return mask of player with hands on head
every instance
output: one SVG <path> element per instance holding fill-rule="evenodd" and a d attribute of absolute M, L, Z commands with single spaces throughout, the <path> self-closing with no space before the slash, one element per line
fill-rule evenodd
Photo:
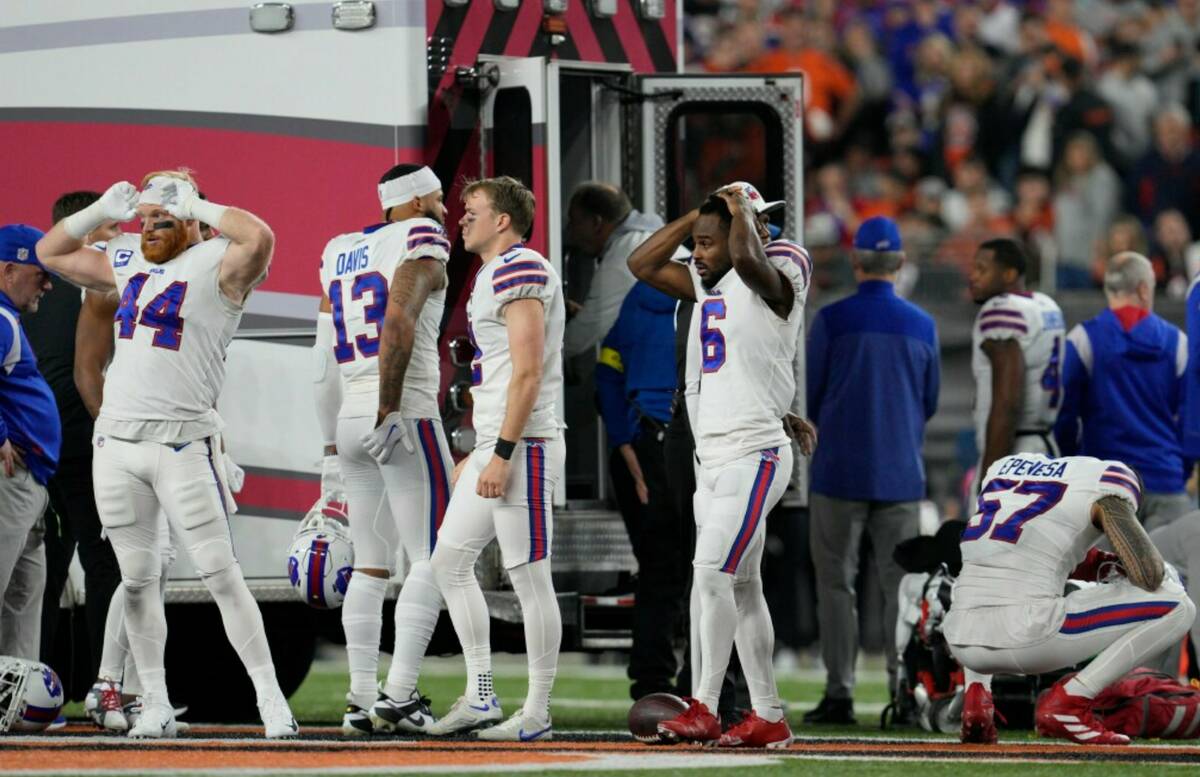
<path fill-rule="evenodd" d="M 227 476 L 219 466 L 221 420 L 214 409 L 224 381 L 225 351 L 238 326 L 248 294 L 264 279 L 273 254 L 274 235 L 262 220 L 247 211 L 201 200 L 188 170 L 151 172 L 143 179 L 140 193 L 125 181 L 111 186 L 96 203 L 56 224 L 39 242 L 36 251 L 47 267 L 79 285 L 117 293 L 116 344 L 95 426 L 93 466 L 97 508 L 121 568 L 129 643 L 145 693 L 143 713 L 128 734 L 134 737 L 173 737 L 178 731 L 165 686 L 164 654 L 167 623 L 160 592 L 160 505 L 175 526 L 196 570 L 219 607 L 227 635 L 254 685 L 267 738 L 297 736 L 298 728 L 277 681 L 260 610 L 245 581 L 234 553 L 228 522 L 230 506 Z M 135 213 L 143 219 L 141 235 L 125 234 L 108 241 L 104 251 L 83 245 L 83 237 L 105 221 L 126 221 Z M 201 241 L 200 221 L 219 229 L 221 237 Z"/>
<path fill-rule="evenodd" d="M 786 240 L 769 241 L 764 218 L 770 206 L 753 187 L 740 182 L 717 191 L 698 208 L 660 229 L 629 258 L 630 267 L 638 278 L 675 297 L 698 302 L 692 325 L 695 339 L 689 349 L 689 412 L 696 438 L 697 490 L 694 499 L 698 535 L 694 559 L 694 594 L 699 606 L 700 667 L 692 666 L 698 683 L 687 711 L 659 725 L 660 734 L 675 741 L 712 741 L 728 747 L 786 747 L 792 740 L 773 675 L 773 629 L 762 588 L 761 561 L 765 538 L 765 517 L 782 496 L 793 469 L 793 456 L 787 428 L 794 428 L 806 448 L 815 442 L 815 429 L 805 423 L 787 421 L 797 389 L 794 367 L 812 263 L 803 247 Z M 741 722 L 723 734 L 715 714 L 721 684 L 735 641 L 754 707 Z M 690 234 L 695 244 L 690 265 L 671 262 L 671 255 Z"/>
<path fill-rule="evenodd" d="M 342 609 L 351 681 L 341 730 L 349 737 L 381 731 L 424 733 L 436 721 L 417 687 L 419 669 L 443 603 L 429 562 L 449 499 L 449 452 L 439 412 L 440 368 L 437 343 L 445 302 L 450 244 L 443 228 L 446 213 L 441 183 L 429 167 L 400 163 L 384 173 L 377 186 L 383 221 L 333 238 L 323 251 L 320 272 L 323 293 L 314 352 L 319 413 L 326 445 L 322 487 L 345 489 L 355 564 Z M 401 547 L 410 565 L 395 605 L 395 638 L 392 662 L 382 691 L 376 686 L 384 597 Z M 341 484 L 333 477 L 340 461 Z"/>
<path fill-rule="evenodd" d="M 1124 745 L 1130 738 L 1106 729 L 1093 713 L 1092 700 L 1109 685 L 1178 641 L 1192 624 L 1196 611 L 1173 568 L 1165 564 L 1136 517 L 1144 491 L 1140 477 L 1122 462 L 1078 456 L 1051 459 L 1035 452 L 1002 457 L 991 466 L 981 483 L 978 509 L 961 535 L 963 568 L 955 583 L 952 606 L 942 626 L 951 654 L 963 665 L 967 687 L 963 705 L 961 739 L 968 743 L 993 743 L 997 740 L 990 684 L 993 674 L 1042 674 L 1092 659 L 1084 669 L 1059 681 L 1038 700 L 1035 717 L 1037 731 L 1044 736 L 1067 739 L 1080 744 Z M 1063 596 L 1067 577 L 1102 581 Z M 1115 555 L 1091 547 L 1104 536 L 1113 545 Z"/>
<path fill-rule="evenodd" d="M 546 740 L 552 736 L 549 702 L 562 634 L 561 615 L 551 579 L 552 495 L 565 459 L 558 402 L 562 387 L 562 350 L 566 307 L 558 274 L 546 259 L 520 242 L 534 224 L 534 195 L 520 182 L 506 176 L 475 181 L 464 189 L 461 226 L 465 249 L 481 257 L 484 264 L 474 280 L 467 308 L 470 336 L 475 348 L 472 376 L 473 419 L 478 441 L 473 452 L 455 469 L 457 481 L 431 562 L 463 650 L 468 676 L 466 692 L 429 733 L 445 735 L 492 726 L 479 733 L 480 739 L 504 741 Z M 488 608 L 474 570 L 476 559 L 493 537 L 498 540 L 502 559 L 522 609 L 530 683 L 524 706 L 505 722 L 492 683 Z"/>

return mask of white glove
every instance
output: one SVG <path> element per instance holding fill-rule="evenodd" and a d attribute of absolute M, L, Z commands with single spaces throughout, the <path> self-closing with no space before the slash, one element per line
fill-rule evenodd
<path fill-rule="evenodd" d="M 231 457 L 226 454 L 224 456 L 225 470 L 228 486 L 231 492 L 235 494 L 240 493 L 243 487 L 245 478 L 245 471 L 233 461 Z"/>
<path fill-rule="evenodd" d="M 64 227 L 69 234 L 76 239 L 82 239 L 95 228 L 108 221 L 126 222 L 134 218 L 139 194 L 137 188 L 127 181 L 122 181 L 112 185 L 96 202 L 84 209 L 64 219 Z"/>
<path fill-rule="evenodd" d="M 338 456 L 335 454 L 324 456 L 322 460 L 321 485 L 321 490 L 323 494 L 328 493 L 344 493 L 345 490 L 342 478 Z"/>
<path fill-rule="evenodd" d="M 408 435 L 407 428 L 399 412 L 392 412 L 387 415 L 379 426 L 361 438 L 365 450 L 380 464 L 387 464 L 397 443 L 401 443 L 407 452 L 414 453 L 416 449 Z"/>
<path fill-rule="evenodd" d="M 190 182 L 180 179 L 172 179 L 163 184 L 159 196 L 163 208 L 176 218 L 184 221 L 191 220 L 198 220 L 216 229 L 227 208 L 201 199 L 197 190 Z"/>

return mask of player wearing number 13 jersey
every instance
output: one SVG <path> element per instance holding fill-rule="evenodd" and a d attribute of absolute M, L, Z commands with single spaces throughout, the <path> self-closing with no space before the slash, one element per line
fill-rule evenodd
<path fill-rule="evenodd" d="M 963 741 L 995 742 L 989 681 L 993 674 L 1039 674 L 1071 666 L 1095 656 L 1083 671 L 1054 687 L 1037 705 L 1037 728 L 1041 734 L 1092 744 L 1126 744 L 1128 738 L 1105 730 L 1092 714 L 1091 701 L 1099 691 L 1184 636 L 1196 612 L 1172 568 L 1166 567 L 1135 516 L 1143 493 L 1140 477 L 1123 463 L 1079 456 L 1052 459 L 1042 455 L 1022 453 L 1002 458 L 993 464 L 982 481 L 977 509 L 960 538 L 963 567 L 954 587 L 952 606 L 942 628 L 952 653 L 965 667 L 967 688 L 963 714 Z M 1067 578 L 1106 581 L 1062 595 Z M 1103 553 L 1092 546 L 1105 535 L 1117 553 Z"/>
<path fill-rule="evenodd" d="M 976 477 L 977 481 L 996 459 L 1015 452 L 1034 452 L 1058 455 L 1051 431 L 1062 400 L 1061 368 L 1065 338 L 1064 318 L 1058 305 L 1046 294 L 1025 292 L 1026 257 L 1020 245 L 1011 239 L 997 239 L 984 242 L 976 252 L 969 280 L 973 300 L 982 305 L 973 329 L 972 368 L 976 385 L 974 412 L 976 443 L 981 455 Z"/>
<path fill-rule="evenodd" d="M 717 741 L 720 746 L 784 747 L 793 739 L 782 710 L 772 670 L 773 632 L 762 588 L 760 571 L 766 515 L 782 496 L 792 472 L 793 455 L 783 421 L 795 396 L 794 362 L 811 268 L 805 249 L 786 241 L 766 242 L 764 219 L 766 205 L 754 187 L 736 183 L 709 197 L 702 206 L 659 230 L 629 258 L 634 275 L 670 295 L 697 302 L 692 323 L 696 335 L 688 360 L 700 359 L 698 397 L 689 412 L 697 443 L 697 491 L 694 498 L 697 527 L 694 585 L 700 608 L 700 668 L 695 668 L 694 700 L 682 715 L 659 725 L 660 733 L 674 740 Z M 754 709 L 723 736 L 714 711 L 735 638 Z M 695 245 L 690 266 L 670 261 L 673 253 L 690 232 Z"/>
<path fill-rule="evenodd" d="M 376 731 L 422 732 L 434 720 L 416 687 L 419 669 L 442 604 L 429 562 L 449 499 L 451 460 L 439 413 L 438 332 L 446 295 L 450 245 L 442 226 L 445 218 L 442 185 L 428 166 L 396 165 L 384 174 L 377 186 L 384 222 L 333 238 L 321 256 L 320 282 L 325 293 L 314 352 L 320 378 L 318 407 L 327 445 L 334 442 L 349 506 L 354 566 L 342 608 L 351 683 L 342 731 L 351 737 Z M 395 649 L 383 693 L 376 692 L 384 596 L 402 546 L 410 565 L 395 607 Z M 342 378 L 324 377 L 336 364 Z M 322 400 L 319 395 L 333 391 L 333 400 Z"/>
<path fill-rule="evenodd" d="M 160 592 L 159 506 L 178 529 L 194 566 L 220 608 L 228 637 L 253 682 L 267 737 L 294 736 L 299 732 L 277 682 L 261 615 L 234 556 L 228 523 L 227 498 L 215 436 L 221 425 L 214 408 L 223 383 L 225 350 L 237 326 L 249 292 L 266 277 L 275 238 L 265 223 L 246 211 L 201 200 L 189 173 L 182 170 L 146 175 L 139 190 L 127 182 L 115 183 L 95 204 L 59 222 L 39 243 L 38 252 L 46 266 L 80 285 L 102 291 L 116 291 L 121 301 L 115 319 L 116 344 L 95 429 L 93 462 L 96 506 L 119 563 L 125 591 L 127 633 L 144 692 L 144 710 L 130 737 L 171 737 L 177 732 L 163 671 L 166 624 Z M 143 220 L 141 236 L 120 236 L 108 242 L 106 253 L 84 246 L 81 238 L 104 221 L 127 221 L 137 215 Z M 199 222 L 218 228 L 223 237 L 201 243 Z"/>

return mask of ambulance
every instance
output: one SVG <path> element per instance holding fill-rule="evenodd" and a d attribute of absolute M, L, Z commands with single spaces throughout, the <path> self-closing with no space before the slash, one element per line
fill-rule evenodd
<path fill-rule="evenodd" d="M 321 444 L 315 413 L 310 352 L 319 295 L 318 263 L 328 238 L 379 221 L 376 181 L 385 169 L 399 162 L 427 163 L 444 183 L 453 251 L 443 335 L 443 419 L 457 457 L 472 447 L 465 303 L 479 259 L 464 252 L 458 233 L 463 182 L 480 176 L 512 175 L 532 186 L 539 208 L 528 244 L 554 262 L 572 299 L 583 300 L 594 262 L 572 261 L 563 244 L 566 204 L 576 185 L 594 179 L 621 185 L 639 210 L 672 219 L 699 203 L 706 193 L 731 180 L 750 180 L 770 199 L 787 199 L 783 234 L 797 238 L 802 220 L 802 76 L 684 73 L 682 0 L 295 0 L 291 3 L 226 0 L 62 0 L 34 3 L 2 0 L 0 22 L 0 145 L 5 148 L 6 185 L 0 188 L 0 220 L 48 228 L 51 204 L 63 192 L 139 180 L 146 171 L 186 165 L 214 201 L 248 208 L 268 222 L 278 238 L 270 277 L 253 295 L 228 355 L 226 384 L 219 404 L 230 454 L 247 473 L 232 526 L 238 558 L 262 607 L 285 692 L 296 688 L 308 670 L 318 633 L 340 634 L 336 613 L 317 613 L 298 600 L 287 578 L 286 551 L 298 521 L 318 499 Z M 636 568 L 622 522 L 610 506 L 606 443 L 594 409 L 588 359 L 570 365 L 563 403 L 568 459 L 555 500 L 554 573 L 563 611 L 565 649 L 594 650 L 628 647 L 628 596 L 604 596 Z M 169 587 L 170 663 L 202 640 L 207 651 L 228 650 L 214 606 L 186 559 L 179 559 Z M 498 639 L 511 634 L 520 648 L 519 610 L 494 559 L 480 563 Z M 205 694 L 203 674 L 191 681 L 170 670 L 173 698 L 198 705 Z"/>

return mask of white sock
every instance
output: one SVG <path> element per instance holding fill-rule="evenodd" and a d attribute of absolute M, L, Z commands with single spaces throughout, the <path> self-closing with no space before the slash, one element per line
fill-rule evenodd
<path fill-rule="evenodd" d="M 107 655 L 110 649 L 109 631 L 113 626 L 114 606 L 118 615 L 117 633 L 113 639 L 113 661 L 120 655 L 124 655 L 122 693 L 138 697 L 143 694 L 143 687 L 132 652 L 128 648 L 128 641 L 124 616 L 124 590 L 119 585 L 112 598 L 106 623 L 104 654 Z M 165 605 L 165 592 L 168 580 L 167 575 L 173 556 L 164 558 L 159 579 L 159 594 Z"/>
<path fill-rule="evenodd" d="M 465 694 L 470 701 L 480 704 L 489 702 L 494 694 L 491 671 L 490 632 L 489 612 L 481 589 L 474 573 L 474 564 L 478 554 L 471 551 L 453 547 L 442 541 L 437 547 L 431 559 L 431 565 L 462 648 L 468 676 Z"/>
<path fill-rule="evenodd" d="M 423 658 L 436 625 L 442 604 L 442 598 L 437 586 L 430 563 L 426 559 L 413 564 L 405 579 L 395 606 L 395 647 L 384 690 L 389 697 L 399 700 L 407 700 L 415 690 Z"/>
<path fill-rule="evenodd" d="M 342 607 L 342 617 L 350 674 L 350 700 L 356 705 L 367 710 L 377 699 L 378 661 L 382 624 L 382 607 L 388 581 L 384 578 L 375 577 L 356 570 L 352 575 Z"/>
<path fill-rule="evenodd" d="M 203 577 L 203 581 L 216 602 L 220 611 L 226 636 L 253 682 L 259 698 L 280 693 L 271 656 L 261 612 L 245 581 L 239 563 L 235 562 L 221 571 Z"/>
<path fill-rule="evenodd" d="M 1079 681 L 1077 676 L 1068 681 L 1064 686 L 1064 690 L 1068 695 L 1087 698 L 1090 699 L 1096 697 L 1096 692 L 1091 689 Z"/>
<path fill-rule="evenodd" d="M 733 588 L 733 579 L 731 575 L 709 568 L 695 567 L 694 583 L 699 589 L 701 609 L 700 627 L 701 639 L 702 671 L 698 682 L 693 685 L 698 688 L 695 698 L 702 703 L 714 714 L 718 704 L 722 682 L 727 669 L 734 641 L 734 626 L 737 622 L 737 610 Z"/>
<path fill-rule="evenodd" d="M 125 628 L 131 653 L 138 669 L 138 674 L 145 696 L 167 699 L 164 663 L 164 653 L 167 630 L 163 603 L 159 593 L 157 578 L 136 583 L 124 582 L 125 594 Z"/>
<path fill-rule="evenodd" d="M 107 613 L 101 658 L 98 673 L 99 679 L 125 681 L 126 668 L 126 660 L 129 655 L 128 640 L 125 627 L 124 586 L 119 584 L 113 593 Z"/>
<path fill-rule="evenodd" d="M 562 634 L 561 614 L 551 579 L 550 562 L 548 558 L 536 562 L 524 564 L 508 571 L 522 608 L 528 665 L 528 691 L 524 705 L 524 714 L 541 720 L 550 720 L 550 696 L 555 677 Z"/>
<path fill-rule="evenodd" d="M 976 683 L 981 684 L 990 694 L 991 690 L 992 675 L 979 673 L 972 670 L 964 666 L 964 680 L 967 688 Z"/>
<path fill-rule="evenodd" d="M 737 613 L 737 626 L 735 637 L 738 655 L 747 683 L 754 711 L 761 718 L 769 722 L 776 722 L 784 718 L 784 714 L 775 679 L 773 665 L 774 629 L 763 591 L 761 578 L 755 577 L 741 582 L 735 582 L 733 587 Z"/>

